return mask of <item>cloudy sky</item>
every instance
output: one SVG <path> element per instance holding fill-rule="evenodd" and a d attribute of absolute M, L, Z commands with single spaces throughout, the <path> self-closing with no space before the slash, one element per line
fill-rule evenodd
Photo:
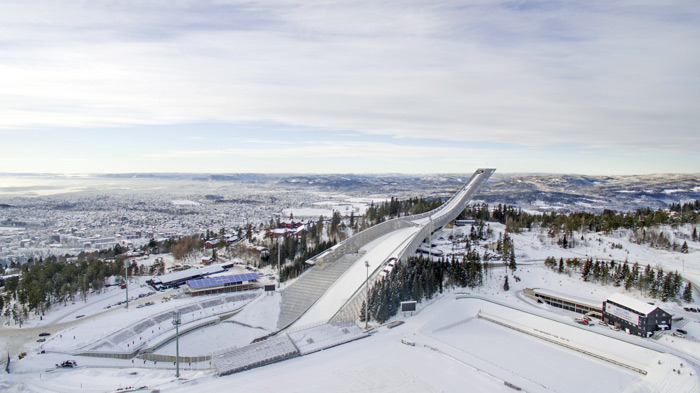
<path fill-rule="evenodd" d="M 59 173 L 177 172 L 462 173 L 486 166 L 505 172 L 541 172 L 595 174 L 631 174 L 700 171 L 700 4 L 697 0 L 603 1 L 309 1 L 147 0 L 79 1 L 1 0 L 0 5 L 0 173 L 44 172 Z"/>

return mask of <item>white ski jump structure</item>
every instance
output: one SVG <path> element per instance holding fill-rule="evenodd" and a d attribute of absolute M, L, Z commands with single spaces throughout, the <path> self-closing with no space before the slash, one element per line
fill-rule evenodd
<path fill-rule="evenodd" d="M 380 223 L 353 236 L 306 262 L 315 265 L 282 291 L 282 300 L 277 328 L 281 331 L 288 328 L 297 329 L 304 326 L 335 322 L 355 321 L 359 318 L 362 304 L 366 297 L 365 284 L 368 274 L 370 284 L 379 278 L 388 264 L 403 261 L 417 251 L 419 247 L 431 234 L 453 220 L 462 212 L 474 195 L 489 177 L 494 173 L 496 169 L 478 169 L 462 187 L 443 205 L 432 211 L 417 215 L 401 217 Z"/>

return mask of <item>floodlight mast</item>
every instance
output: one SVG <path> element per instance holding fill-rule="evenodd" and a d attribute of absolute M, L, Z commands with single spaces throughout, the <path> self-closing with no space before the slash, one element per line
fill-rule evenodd
<path fill-rule="evenodd" d="M 369 280 L 368 282 L 369 274 L 369 262 L 365 260 L 365 263 L 367 274 L 366 282 L 367 298 L 365 302 L 366 307 L 365 308 L 365 329 L 368 329 L 368 323 L 369 317 L 368 313 L 369 293 Z"/>
<path fill-rule="evenodd" d="M 176 329 L 176 378 L 180 378 L 179 365 L 179 326 L 181 323 L 181 317 L 180 312 L 173 312 L 173 320 L 172 322 Z"/>
<path fill-rule="evenodd" d="M 128 310 L 129 301 L 128 292 L 128 260 L 125 260 L 124 262 L 126 282 L 125 284 L 126 294 L 126 309 Z"/>
<path fill-rule="evenodd" d="M 430 221 L 429 232 L 429 252 L 428 259 L 432 261 L 432 215 L 429 216 Z"/>

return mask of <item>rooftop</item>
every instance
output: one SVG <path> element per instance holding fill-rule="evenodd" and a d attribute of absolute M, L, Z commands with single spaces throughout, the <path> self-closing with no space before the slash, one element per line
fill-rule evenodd
<path fill-rule="evenodd" d="M 609 296 L 607 300 L 612 302 L 629 308 L 643 314 L 648 314 L 655 310 L 658 307 L 644 302 L 634 298 L 629 297 L 620 293 L 617 293 Z"/>

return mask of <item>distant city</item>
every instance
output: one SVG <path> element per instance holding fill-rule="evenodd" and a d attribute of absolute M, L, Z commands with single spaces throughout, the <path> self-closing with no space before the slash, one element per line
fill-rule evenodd
<path fill-rule="evenodd" d="M 111 248 L 118 244 L 127 248 L 138 248 L 154 239 L 176 238 L 209 230 L 218 231 L 222 228 L 234 232 L 249 225 L 257 226 L 286 211 L 296 209 L 308 218 L 329 217 L 335 205 L 352 201 L 359 202 L 355 215 L 362 215 L 361 204 L 393 197 L 401 199 L 412 197 L 441 198 L 450 195 L 467 178 L 467 174 L 433 175 L 275 175 L 253 174 L 220 175 L 204 174 L 142 174 L 77 176 L 0 174 L 0 264 L 7 265 L 13 261 L 23 263 L 30 259 Z M 612 210 L 630 210 L 648 206 L 662 208 L 671 203 L 700 199 L 700 175 L 674 175 L 603 177 L 564 175 L 497 174 L 482 189 L 479 202 L 514 204 L 533 211 Z"/>

